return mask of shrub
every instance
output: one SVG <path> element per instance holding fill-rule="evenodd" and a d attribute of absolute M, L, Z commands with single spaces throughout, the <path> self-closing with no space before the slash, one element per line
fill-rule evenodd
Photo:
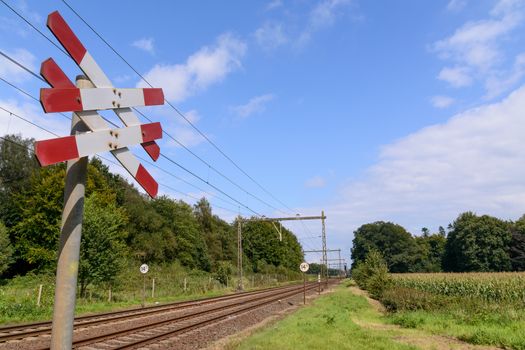
<path fill-rule="evenodd" d="M 352 271 L 352 277 L 360 287 L 367 290 L 371 296 L 377 299 L 381 298 L 383 293 L 391 284 L 391 279 L 388 273 L 387 265 L 381 253 L 376 250 L 371 250 L 367 255 L 364 261 L 357 264 L 357 265 Z"/>

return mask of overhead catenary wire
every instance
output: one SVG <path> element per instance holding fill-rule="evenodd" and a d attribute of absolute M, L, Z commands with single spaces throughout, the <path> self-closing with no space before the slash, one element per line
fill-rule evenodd
<path fill-rule="evenodd" d="M 268 203 L 244 188 L 232 180 L 222 172 L 217 169 L 199 156 L 194 152 L 177 140 L 171 135 L 164 130 L 163 133 L 180 145 L 187 151 L 206 165 L 213 171 L 244 192 L 248 195 L 272 209 L 285 213 L 284 211 Z M 142 79 L 149 85 L 151 86 L 151 84 L 145 80 L 143 76 L 130 65 L 128 61 L 123 58 L 103 37 L 98 34 L 95 29 L 90 26 L 79 14 L 66 3 L 65 3 L 87 26 L 131 68 Z M 63 53 L 70 58 L 70 55 L 39 30 L 28 20 L 21 14 L 2 0 L 0 1 L 19 17 L 25 21 L 29 26 L 35 30 L 42 36 L 49 41 Z M 164 101 L 188 122 L 215 147 L 218 147 L 199 130 L 196 127 L 193 123 L 189 120 L 177 109 L 168 101 Z M 40 76 L 24 67 L 17 62 L 12 61 L 39 79 L 44 81 Z M 144 114 L 135 109 L 139 113 L 148 120 L 151 121 L 151 119 L 147 118 Z"/>
<path fill-rule="evenodd" d="M 180 181 L 185 183 L 190 186 L 209 195 L 210 196 L 229 204 L 234 206 L 238 206 L 237 205 L 226 200 L 221 197 L 207 191 L 176 175 L 145 159 L 139 156 L 136 157 L 146 163 L 160 170 L 170 176 Z M 38 102 L 40 102 L 36 97 L 30 94 L 26 91 L 17 86 L 0 76 L 0 81 L 2 81 L 6 84 L 20 92 L 30 98 Z M 116 124 L 101 115 L 102 118 L 107 122 L 116 127 L 118 127 Z M 70 121 L 72 119 L 66 115 L 62 113 L 58 113 Z"/>
<path fill-rule="evenodd" d="M 44 131 L 54 136 L 60 137 L 59 135 L 48 129 L 30 121 L 27 119 L 1 106 L 0 105 L 0 109 L 11 115 L 16 117 Z M 200 200 L 201 199 L 191 195 L 175 189 L 168 185 L 159 182 L 159 186 L 160 185 L 180 194 L 196 200 Z M 25 148 L 30 151 L 34 153 L 34 149 L 27 146 L 6 138 L 0 135 L 0 139 Z M 112 160 L 100 155 L 96 155 L 96 157 L 103 159 L 113 164 L 125 169 L 122 165 Z M 237 211 L 214 204 L 212 206 L 234 213 L 237 213 Z"/>
<path fill-rule="evenodd" d="M 262 215 L 245 204 L 236 199 L 218 187 L 207 180 L 203 178 L 169 157 L 162 153 L 161 154 L 161 158 L 162 157 L 183 170 L 194 177 L 203 182 L 214 189 L 232 200 L 239 205 L 251 212 L 257 216 L 262 216 Z M 19 66 L 24 68 L 27 72 L 34 76 L 37 76 L 35 72 L 26 67 L 19 62 L 8 55 L 3 53 L 9 60 Z M 24 91 L 20 88 L 11 83 L 7 84 L 15 88 L 19 91 Z M 23 93 L 27 95 L 36 100 L 36 97 L 32 96 L 29 93 L 25 92 Z M 104 119 L 114 125 L 116 125 L 105 118 Z M 4 78 L 3 81 L 7 82 Z"/>
<path fill-rule="evenodd" d="M 166 104 L 169 106 L 182 118 L 200 135 L 236 168 L 269 196 L 289 210 L 293 211 L 293 209 L 291 208 L 275 196 L 257 181 L 243 169 L 230 157 L 214 142 L 192 122 L 177 108 L 172 103 L 165 99 Z M 149 86 L 152 87 L 154 86 L 136 69 L 106 40 L 69 4 L 66 0 L 61 1 L 102 41 L 136 74 Z"/>

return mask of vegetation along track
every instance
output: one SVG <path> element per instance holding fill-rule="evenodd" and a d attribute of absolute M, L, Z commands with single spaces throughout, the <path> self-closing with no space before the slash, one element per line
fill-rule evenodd
<path fill-rule="evenodd" d="M 138 309 L 130 309 L 93 315 L 78 317 L 75 320 L 75 330 L 84 329 L 94 326 L 103 325 L 129 320 L 158 315 L 206 305 L 216 303 L 226 302 L 230 300 L 234 300 L 238 303 L 228 304 L 231 307 L 236 304 L 250 302 L 260 296 L 267 297 L 276 293 L 286 293 L 292 290 L 302 290 L 302 285 L 297 285 L 278 287 L 248 292 L 233 294 L 217 297 L 159 305 Z M 51 333 L 51 322 L 38 322 L 29 324 L 9 326 L 0 328 L 0 344 L 11 340 L 27 338 Z M 318 286 L 315 283 L 310 286 Z M 221 308 L 226 308 L 226 305 Z"/>

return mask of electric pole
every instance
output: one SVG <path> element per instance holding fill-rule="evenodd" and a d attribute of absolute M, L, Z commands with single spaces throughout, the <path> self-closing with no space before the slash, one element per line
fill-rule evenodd
<path fill-rule="evenodd" d="M 324 209 L 321 214 L 322 226 L 322 240 L 323 260 L 323 264 L 325 267 L 325 281 L 326 287 L 328 284 L 328 272 L 327 257 L 326 236 L 325 224 L 325 220 Z"/>

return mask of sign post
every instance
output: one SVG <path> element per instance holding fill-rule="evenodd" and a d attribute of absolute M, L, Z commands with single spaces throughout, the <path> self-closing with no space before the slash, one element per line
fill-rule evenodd
<path fill-rule="evenodd" d="M 145 303 L 146 287 L 146 275 L 149 270 L 149 266 L 146 264 L 142 264 L 139 269 L 140 271 L 143 275 L 143 284 L 142 303 L 142 307 L 145 307 Z"/>
<path fill-rule="evenodd" d="M 155 140 L 162 137 L 162 129 L 159 123 L 141 124 L 130 107 L 138 106 L 159 105 L 164 104 L 164 96 L 162 90 L 157 88 L 131 89 L 115 89 L 105 74 L 59 13 L 55 11 L 48 16 L 47 26 L 85 75 L 77 77 L 76 86 L 50 57 L 42 63 L 40 73 L 52 88 L 45 88 L 40 90 L 40 101 L 45 113 L 73 111 L 70 136 L 47 140 L 43 140 L 35 142 L 35 155 L 41 167 L 65 161 L 67 165 L 60 239 L 57 268 L 55 298 L 50 349 L 55 350 L 72 349 L 73 328 L 84 204 L 85 185 L 87 175 L 88 155 L 93 155 L 99 152 L 110 151 L 128 172 L 151 197 L 155 197 L 158 191 L 158 184 L 127 147 L 139 143 L 155 162 L 160 154 L 160 149 Z M 111 129 L 104 119 L 98 114 L 97 109 L 112 109 L 124 124 L 126 128 Z"/>
<path fill-rule="evenodd" d="M 318 295 L 320 295 L 321 289 L 321 275 L 322 274 L 318 273 L 318 279 L 317 277 L 318 287 Z"/>
<path fill-rule="evenodd" d="M 303 303 L 306 304 L 306 272 L 307 272 L 309 268 L 309 264 L 306 262 L 304 262 L 300 264 L 300 269 L 303 273 Z"/>

